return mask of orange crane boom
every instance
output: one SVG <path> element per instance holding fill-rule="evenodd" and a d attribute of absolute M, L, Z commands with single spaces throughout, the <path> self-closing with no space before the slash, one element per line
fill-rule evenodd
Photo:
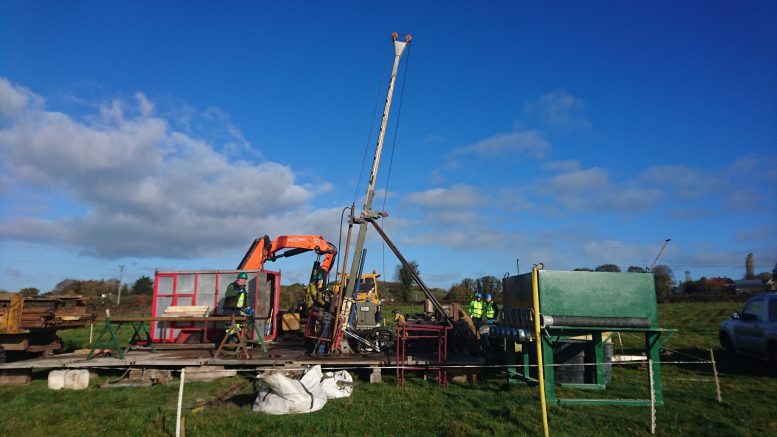
<path fill-rule="evenodd" d="M 238 270 L 247 270 L 262 269 L 266 261 L 274 261 L 279 258 L 293 256 L 313 250 L 318 255 L 325 255 L 320 267 L 327 275 L 334 263 L 337 252 L 335 245 L 326 241 L 321 235 L 289 235 L 279 236 L 271 241 L 268 235 L 255 239 L 238 266 Z M 285 249 L 289 249 L 284 252 L 277 253 Z"/>

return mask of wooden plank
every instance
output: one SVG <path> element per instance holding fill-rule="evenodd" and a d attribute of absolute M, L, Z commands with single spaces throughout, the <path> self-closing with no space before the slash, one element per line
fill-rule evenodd
<path fill-rule="evenodd" d="M 31 378 L 29 369 L 16 369 L 12 370 L 6 370 L 0 371 L 0 385 L 22 385 L 29 384 Z"/>
<path fill-rule="evenodd" d="M 178 305 L 174 306 L 170 306 L 166 307 L 165 311 L 190 311 L 195 310 L 197 311 L 202 310 L 206 310 L 210 307 L 207 305 L 197 305 L 187 306 L 181 305 Z"/>

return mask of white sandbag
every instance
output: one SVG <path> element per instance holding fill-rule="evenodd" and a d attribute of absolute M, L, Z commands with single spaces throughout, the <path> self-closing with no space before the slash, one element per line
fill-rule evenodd
<path fill-rule="evenodd" d="M 83 390 L 89 387 L 89 371 L 85 369 L 80 370 L 69 370 L 65 373 L 64 380 L 64 388 L 74 390 Z"/>
<path fill-rule="evenodd" d="M 48 378 L 48 388 L 54 390 L 66 389 L 75 390 L 82 390 L 88 388 L 90 376 L 88 370 L 83 369 L 79 370 L 54 370 L 49 373 Z"/>
<path fill-rule="evenodd" d="M 353 389 L 353 378 L 347 371 L 343 370 L 336 372 L 326 372 L 321 382 L 321 387 L 326 394 L 328 399 L 342 398 L 351 396 Z"/>
<path fill-rule="evenodd" d="M 54 390 L 61 390 L 64 386 L 64 379 L 66 370 L 52 370 L 48 375 L 48 388 Z"/>
<path fill-rule="evenodd" d="M 327 403 L 327 397 L 321 386 L 321 368 L 317 365 L 307 371 L 303 377 L 299 380 L 292 379 L 280 373 L 267 373 L 259 377 L 264 386 L 259 392 L 253 406 L 253 411 L 277 415 L 301 413 L 306 413 L 320 410 Z"/>

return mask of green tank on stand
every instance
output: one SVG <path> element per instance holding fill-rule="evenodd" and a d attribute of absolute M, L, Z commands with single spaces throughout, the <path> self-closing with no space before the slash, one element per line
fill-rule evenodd
<path fill-rule="evenodd" d="M 608 358 L 612 345 L 607 344 L 614 333 L 625 332 L 645 335 L 644 350 L 646 357 L 652 361 L 656 405 L 663 405 L 659 350 L 675 330 L 659 328 L 653 275 L 648 273 L 580 272 L 539 270 L 538 275 L 538 289 L 546 396 L 548 401 L 560 404 L 602 404 L 649 405 L 651 400 L 597 399 L 562 399 L 556 397 L 557 363 L 578 365 L 562 372 L 561 382 L 570 381 L 562 386 L 586 389 L 604 390 L 608 382 Z M 534 351 L 531 320 L 535 309 L 532 304 L 532 273 L 503 278 L 504 306 L 504 318 L 492 332 L 507 339 L 507 364 L 516 364 L 513 374 L 517 371 L 530 380 L 530 366 L 537 361 Z M 515 343 L 522 343 L 525 353 L 514 354 Z M 569 352 L 577 351 L 584 357 Z"/>

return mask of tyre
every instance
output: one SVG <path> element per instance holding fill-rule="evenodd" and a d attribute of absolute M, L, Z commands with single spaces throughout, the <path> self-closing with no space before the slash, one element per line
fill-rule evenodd
<path fill-rule="evenodd" d="M 719 338 L 721 346 L 727 351 L 730 353 L 735 353 L 735 350 L 732 342 L 731 341 L 729 336 L 725 331 L 721 331 L 719 334 Z"/>
<path fill-rule="evenodd" d="M 773 341 L 771 341 L 768 345 L 768 352 L 769 360 L 770 364 L 774 370 L 777 370 L 777 342 Z"/>

